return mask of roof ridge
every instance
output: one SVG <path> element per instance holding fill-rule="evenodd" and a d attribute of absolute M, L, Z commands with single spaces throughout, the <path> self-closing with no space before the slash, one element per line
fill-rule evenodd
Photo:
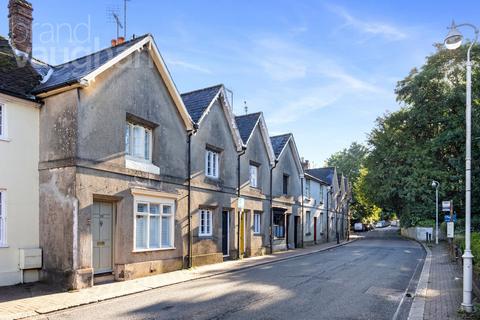
<path fill-rule="evenodd" d="M 249 116 L 256 115 L 260 115 L 264 112 L 258 111 L 260 112 L 256 112 L 243 115 L 235 116 L 235 118 L 239 118 Z"/>
<path fill-rule="evenodd" d="M 292 133 L 284 133 L 286 134 L 282 134 L 271 136 L 269 137 L 271 138 L 275 138 L 283 136 L 292 135 Z"/>
<path fill-rule="evenodd" d="M 182 93 L 181 94 L 181 95 L 185 95 L 197 92 L 206 90 L 211 89 L 217 87 L 219 87 L 224 86 L 224 85 L 220 83 L 220 84 L 213 85 L 208 87 L 197 89 L 190 91 Z"/>
<path fill-rule="evenodd" d="M 110 49 L 117 48 L 129 44 L 134 41 L 137 41 L 151 35 L 152 34 L 148 33 L 141 36 L 133 38 L 118 45 L 114 46 L 110 46 L 105 48 L 77 58 L 51 67 L 53 68 L 57 68 L 74 62 L 94 55 L 107 50 Z"/>

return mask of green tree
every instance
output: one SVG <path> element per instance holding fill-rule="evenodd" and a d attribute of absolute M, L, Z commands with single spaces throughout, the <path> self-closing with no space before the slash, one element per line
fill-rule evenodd
<path fill-rule="evenodd" d="M 352 184 L 356 181 L 360 174 L 360 169 L 368 153 L 368 149 L 364 146 L 354 141 L 349 147 L 337 152 L 332 155 L 327 159 L 326 164 L 328 166 L 336 167 L 338 171 L 344 174 L 349 180 Z"/>
<path fill-rule="evenodd" d="M 449 51 L 438 47 L 437 52 L 427 58 L 425 65 L 420 69 L 413 69 L 405 79 L 399 82 L 396 89 L 397 101 L 403 106 L 399 111 L 387 114 L 377 119 L 376 125 L 370 134 L 368 141 L 371 151 L 365 161 L 365 166 L 369 173 L 365 176 L 364 191 L 367 198 L 385 211 L 398 213 L 402 221 L 407 223 L 433 217 L 435 193 L 431 186 L 432 178 L 440 182 L 440 199 L 453 199 L 456 212 L 464 213 L 465 129 L 465 60 L 467 47 L 463 46 L 459 50 Z M 479 107 L 480 77 L 479 68 L 476 63 L 473 68 L 473 142 L 472 147 L 473 163 L 480 163 L 480 116 Z M 473 164 L 473 195 L 478 194 L 479 186 L 476 182 L 480 176 L 480 166 Z M 472 196 L 473 212 L 478 212 L 480 208 L 479 197 Z M 478 47 L 474 47 L 473 56 L 479 57 L 480 51 Z"/>

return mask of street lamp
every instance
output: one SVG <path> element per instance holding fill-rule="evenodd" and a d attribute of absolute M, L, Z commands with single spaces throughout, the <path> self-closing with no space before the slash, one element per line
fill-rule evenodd
<path fill-rule="evenodd" d="M 435 228 L 436 240 L 435 241 L 438 246 L 438 190 L 440 185 L 438 181 L 433 180 L 432 183 L 432 187 L 436 189 L 436 213 L 435 224 Z"/>
<path fill-rule="evenodd" d="M 469 313 L 473 312 L 472 300 L 472 264 L 473 256 L 471 252 L 471 247 L 470 243 L 471 237 L 471 65 L 470 54 L 473 46 L 477 41 L 479 32 L 478 28 L 472 24 L 468 23 L 464 23 L 457 25 L 453 21 L 449 32 L 444 42 L 447 49 L 452 50 L 459 48 L 462 44 L 463 36 L 457 28 L 467 26 L 474 30 L 475 36 L 469 47 L 467 52 L 466 77 L 466 154 L 465 159 L 466 163 L 465 192 L 465 251 L 463 255 L 463 297 L 462 308 Z"/>

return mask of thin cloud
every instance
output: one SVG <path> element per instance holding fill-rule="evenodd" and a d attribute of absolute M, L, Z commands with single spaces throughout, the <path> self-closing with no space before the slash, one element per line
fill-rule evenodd
<path fill-rule="evenodd" d="M 181 68 L 198 72 L 206 74 L 212 74 L 211 70 L 205 67 L 180 60 L 174 60 L 176 59 L 172 60 L 168 60 L 167 63 L 168 65 L 181 67 Z"/>
<path fill-rule="evenodd" d="M 344 27 L 350 27 L 355 29 L 365 34 L 372 36 L 380 36 L 388 40 L 396 41 L 401 40 L 407 38 L 407 34 L 401 31 L 396 27 L 390 24 L 382 22 L 376 21 L 367 21 L 361 20 L 357 18 L 352 15 L 344 8 L 337 6 L 326 6 L 330 11 L 336 14 L 344 20 Z"/>

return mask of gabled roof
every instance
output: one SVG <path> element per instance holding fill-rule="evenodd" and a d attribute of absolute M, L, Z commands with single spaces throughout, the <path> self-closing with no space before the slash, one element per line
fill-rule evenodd
<path fill-rule="evenodd" d="M 45 81 L 35 88 L 34 93 L 37 94 L 48 91 L 73 83 L 78 82 L 83 78 L 123 52 L 148 37 L 149 34 L 127 41 L 122 44 L 104 49 L 71 61 L 55 66 L 51 67 L 50 75 L 45 78 Z"/>
<path fill-rule="evenodd" d="M 240 116 L 236 116 L 235 118 L 240 135 L 244 144 L 248 144 L 247 143 L 257 124 L 262 114 L 261 112 L 256 112 L 258 113 L 253 113 Z"/>
<path fill-rule="evenodd" d="M 219 100 L 221 106 L 224 112 L 233 138 L 236 146 L 237 151 L 241 151 L 244 146 L 243 142 L 238 129 L 232 109 L 226 96 L 224 84 L 220 84 L 213 86 L 181 94 L 182 99 L 191 118 L 198 126 L 201 130 L 201 124 L 203 120 L 208 114 L 215 101 Z"/>
<path fill-rule="evenodd" d="M 306 173 L 328 183 L 329 185 L 333 185 L 333 180 L 335 173 L 335 167 L 324 167 L 326 168 L 322 168 L 308 169 L 307 168 Z"/>
<path fill-rule="evenodd" d="M 42 77 L 36 70 L 30 59 L 17 55 L 9 44 L 8 40 L 0 36 L 0 92 L 9 95 L 24 99 L 35 100 L 35 97 L 30 93 L 33 88 L 40 83 Z"/>
<path fill-rule="evenodd" d="M 280 155 L 284 149 L 287 144 L 287 143 L 292 135 L 291 133 L 286 133 L 288 134 L 279 135 L 270 137 L 271 143 L 276 157 L 279 158 Z"/>
<path fill-rule="evenodd" d="M 88 87 L 91 83 L 95 81 L 96 77 L 137 51 L 146 50 L 150 55 L 174 103 L 187 130 L 193 130 L 193 123 L 167 68 L 151 34 L 146 34 L 116 46 L 107 48 L 91 54 L 57 66 L 50 67 L 41 84 L 36 87 L 32 92 L 38 97 L 43 98 L 50 95 L 80 87 Z"/>
<path fill-rule="evenodd" d="M 211 104 L 214 99 L 219 93 L 223 86 L 222 84 L 217 85 L 181 94 L 182 99 L 193 121 L 198 124 L 204 114 Z"/>
<path fill-rule="evenodd" d="M 328 185 L 328 183 L 327 182 L 312 175 L 306 172 L 305 173 L 305 178 L 312 180 L 314 180 L 322 184 Z"/>
<path fill-rule="evenodd" d="M 277 160 L 279 159 L 289 143 L 291 143 L 293 157 L 299 173 L 300 177 L 302 178 L 304 177 L 304 173 L 302 165 L 296 144 L 292 133 L 286 133 L 288 134 L 279 135 L 270 137 L 275 156 Z"/>
<path fill-rule="evenodd" d="M 271 165 L 273 165 L 276 158 L 271 142 L 265 120 L 262 112 L 258 112 L 256 113 L 248 114 L 240 116 L 236 116 L 235 119 L 241 137 L 244 145 L 248 147 L 248 144 L 253 133 L 256 127 L 258 126 L 261 133 L 262 139 L 265 145 Z"/>

